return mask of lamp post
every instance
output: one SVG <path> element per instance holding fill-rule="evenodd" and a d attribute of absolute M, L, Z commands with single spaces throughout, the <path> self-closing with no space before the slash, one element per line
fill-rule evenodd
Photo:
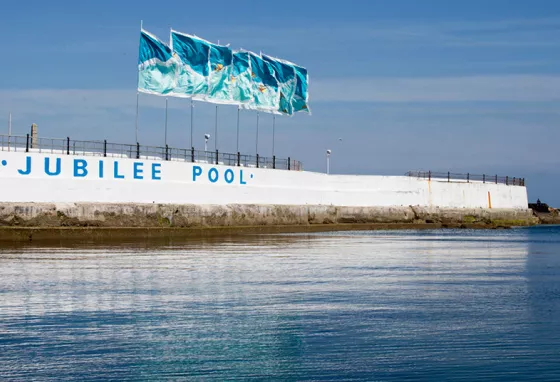
<path fill-rule="evenodd" d="M 204 135 L 205 141 L 205 152 L 209 151 L 208 150 L 207 145 L 208 145 L 208 141 L 210 138 L 210 134 L 205 133 L 207 134 Z"/>
<path fill-rule="evenodd" d="M 330 149 L 327 149 L 326 154 L 326 173 L 329 174 L 330 174 L 330 156 L 332 152 Z"/>

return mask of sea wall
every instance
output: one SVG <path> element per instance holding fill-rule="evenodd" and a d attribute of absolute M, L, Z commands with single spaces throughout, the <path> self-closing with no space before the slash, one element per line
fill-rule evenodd
<path fill-rule="evenodd" d="M 242 208 L 233 206 L 261 206 L 267 211 L 285 206 L 306 208 L 351 207 L 363 208 L 370 207 L 421 207 L 429 209 L 475 209 L 526 210 L 528 205 L 526 187 L 491 183 L 417 179 L 404 176 L 329 175 L 321 173 L 217 165 L 179 161 L 157 161 L 145 159 L 114 158 L 68 155 L 57 153 L 42 153 L 8 152 L 2 151 L 0 159 L 0 203 L 99 203 L 109 205 L 153 204 L 182 206 L 186 209 L 208 206 L 228 206 L 233 209 Z"/>
<path fill-rule="evenodd" d="M 403 207 L 359 207 L 283 205 L 233 205 L 151 204 L 129 203 L 125 204 L 87 203 L 0 203 L 0 227 L 105 227 L 122 228 L 127 227 L 150 228 L 184 228 L 225 227 L 274 226 L 335 225 L 354 224 L 387 224 L 410 225 L 428 224 L 445 227 L 499 227 L 536 224 L 537 220 L 533 216 L 532 211 L 527 209 L 496 209 L 446 208 L 411 206 Z"/>

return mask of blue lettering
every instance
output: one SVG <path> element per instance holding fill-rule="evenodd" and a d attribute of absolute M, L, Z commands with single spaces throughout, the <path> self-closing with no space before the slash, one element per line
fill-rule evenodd
<path fill-rule="evenodd" d="M 161 175 L 160 177 L 161 171 L 161 164 L 159 163 L 153 163 L 152 166 L 152 179 L 155 180 L 161 180 Z"/>
<path fill-rule="evenodd" d="M 22 175 L 29 175 L 31 171 L 31 158 L 32 157 L 28 156 L 26 158 L 26 165 L 25 170 L 21 169 L 18 169 L 18 173 Z"/>
<path fill-rule="evenodd" d="M 87 168 L 86 170 L 87 164 L 86 160 L 80 159 L 75 159 L 74 162 L 74 177 L 83 177 L 87 176 L 88 172 Z M 58 164 L 59 158 L 57 158 L 57 166 L 58 168 Z"/>
<path fill-rule="evenodd" d="M 133 174 L 134 179 L 143 179 L 143 169 L 140 167 L 144 166 L 142 162 L 135 162 L 133 166 L 134 172 L 134 176 Z"/>
<path fill-rule="evenodd" d="M 56 158 L 55 169 L 54 173 L 50 171 L 50 159 L 49 157 L 45 157 L 45 162 L 44 160 L 45 168 L 45 173 L 50 176 L 56 176 L 60 174 L 61 170 L 61 158 Z"/>
<path fill-rule="evenodd" d="M 246 184 L 246 183 L 243 179 L 243 170 L 240 170 L 240 184 Z"/>
<path fill-rule="evenodd" d="M 229 184 L 230 184 L 233 182 L 234 178 L 234 173 L 232 169 L 227 169 L 224 174 L 225 181 Z"/>
<path fill-rule="evenodd" d="M 193 166 L 193 182 L 197 180 L 195 179 L 203 173 L 202 168 L 199 166 Z"/>
<path fill-rule="evenodd" d="M 99 178 L 103 178 L 104 176 L 104 164 L 103 160 L 100 160 L 99 163 Z"/>
<path fill-rule="evenodd" d="M 219 176 L 218 171 L 216 168 L 211 168 L 208 172 L 208 177 L 209 181 L 213 183 L 217 182 Z M 212 176 L 213 172 L 215 175 L 215 177 Z"/>
<path fill-rule="evenodd" d="M 114 163 L 114 178 L 117 179 L 124 179 L 125 177 L 124 175 L 120 175 L 118 172 L 118 163 L 116 160 Z"/>

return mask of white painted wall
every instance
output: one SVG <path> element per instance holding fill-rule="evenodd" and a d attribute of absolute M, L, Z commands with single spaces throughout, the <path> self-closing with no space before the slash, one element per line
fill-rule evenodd
<path fill-rule="evenodd" d="M 112 158 L 70 156 L 57 154 L 0 152 L 0 202 L 59 202 L 155 203 L 190 204 L 254 204 L 368 206 L 407 206 L 412 205 L 457 208 L 489 208 L 489 194 L 492 208 L 506 208 L 527 209 L 526 187 L 476 183 L 452 182 L 434 180 L 430 181 L 402 176 L 329 175 L 321 173 L 222 166 L 218 165 Z M 45 160 L 49 160 L 50 172 L 56 172 L 56 162 L 60 160 L 60 174 L 48 176 L 45 172 Z M 18 169 L 26 172 L 28 160 L 31 164 L 29 175 L 19 174 Z M 207 176 L 218 174 L 218 180 L 212 183 Z M 233 181 L 228 184 L 224 178 L 226 171 L 230 179 L 233 172 Z M 199 169 L 203 173 L 193 180 L 193 172 Z M 117 175 L 125 177 L 116 179 L 114 171 L 115 162 L 118 167 Z M 134 179 L 134 166 L 143 173 L 136 173 L 138 179 Z M 156 168 L 155 177 L 161 179 L 152 179 L 152 165 Z M 103 162 L 103 178 L 99 173 L 100 162 Z M 86 163 L 87 176 L 79 176 L 85 173 L 81 168 Z M 76 165 L 78 177 L 73 174 Z M 241 184 L 241 172 L 245 184 Z"/>

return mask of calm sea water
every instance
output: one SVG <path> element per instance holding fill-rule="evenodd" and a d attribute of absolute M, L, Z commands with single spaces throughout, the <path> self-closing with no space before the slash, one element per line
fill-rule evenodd
<path fill-rule="evenodd" d="M 168 243 L 131 243 L 108 247 L 29 247 L 0 250 L 0 380 L 161 380 L 262 379 L 283 380 L 560 380 L 560 227 L 540 227 L 497 231 L 444 230 L 424 231 L 351 232 L 305 235 L 279 235 Z"/>

